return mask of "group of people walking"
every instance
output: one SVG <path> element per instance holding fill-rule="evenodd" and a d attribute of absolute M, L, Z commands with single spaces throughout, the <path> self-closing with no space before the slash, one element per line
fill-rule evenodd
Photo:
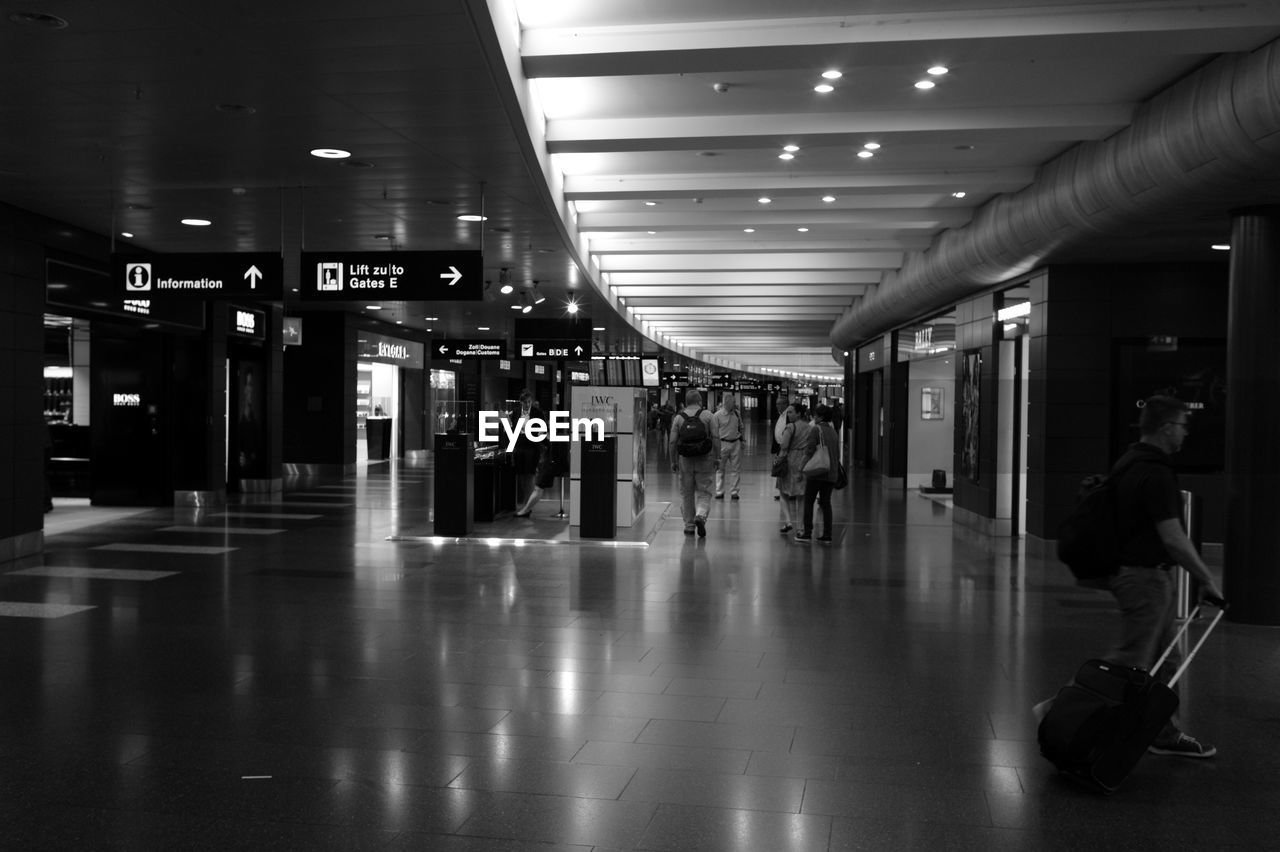
<path fill-rule="evenodd" d="M 673 416 L 668 438 L 673 471 L 678 473 L 684 534 L 704 537 L 714 488 L 714 499 L 740 500 L 741 462 L 745 433 L 734 395 L 726 393 L 718 410 L 711 414 L 703 406 L 702 393 L 690 388 L 684 397 L 685 406 Z M 816 540 L 821 543 L 831 543 L 833 526 L 831 496 L 839 477 L 840 442 L 832 422 L 832 410 L 823 404 L 810 410 L 801 403 L 785 404 L 773 428 L 775 468 L 786 467 L 775 479 L 782 516 L 781 533 L 785 535 L 795 530 L 794 540 L 804 542 L 815 540 L 814 509 L 815 500 L 822 513 L 822 529 Z M 813 459 L 823 447 L 829 462 L 823 470 L 814 470 Z"/>

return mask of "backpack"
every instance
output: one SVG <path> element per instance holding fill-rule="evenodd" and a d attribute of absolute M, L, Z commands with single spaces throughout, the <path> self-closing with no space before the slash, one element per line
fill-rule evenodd
<path fill-rule="evenodd" d="M 676 450 L 679 455 L 689 457 L 704 456 L 712 450 L 712 442 L 707 425 L 700 416 L 704 408 L 699 408 L 692 415 L 682 414 L 682 422 L 678 428 L 676 440 Z"/>
<path fill-rule="evenodd" d="M 1092 475 L 1082 480 L 1076 504 L 1058 529 L 1057 552 L 1059 560 L 1066 564 L 1078 581 L 1091 585 L 1118 572 L 1120 565 L 1120 551 L 1124 544 L 1119 527 L 1119 508 L 1117 498 L 1117 485 L 1123 474 L 1136 464 L 1156 461 L 1151 459 L 1131 459 L 1116 465 L 1107 476 Z"/>

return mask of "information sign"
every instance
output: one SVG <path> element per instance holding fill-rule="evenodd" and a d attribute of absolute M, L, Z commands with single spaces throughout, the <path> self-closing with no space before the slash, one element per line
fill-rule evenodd
<path fill-rule="evenodd" d="M 492 339 L 433 339 L 430 345 L 432 359 L 497 360 L 506 359 L 506 342 L 502 337 Z M 504 369 L 510 369 L 509 362 Z"/>
<path fill-rule="evenodd" d="M 198 301 L 228 299 L 270 301 L 280 301 L 283 297 L 283 261 L 278 253 L 170 253 L 166 254 L 112 254 L 111 259 L 111 291 L 115 297 L 156 301 Z"/>
<path fill-rule="evenodd" d="M 360 301 L 374 299 L 425 301 L 481 301 L 483 297 L 483 272 L 481 252 L 472 250 L 451 251 L 303 252 L 301 264 L 300 298 L 305 301 Z"/>

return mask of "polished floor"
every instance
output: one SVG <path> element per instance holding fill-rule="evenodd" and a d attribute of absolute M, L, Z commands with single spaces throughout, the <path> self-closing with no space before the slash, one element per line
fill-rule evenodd
<path fill-rule="evenodd" d="M 837 496 L 834 545 L 802 544 L 780 536 L 763 454 L 748 452 L 742 501 L 715 501 L 706 540 L 683 536 L 671 475 L 654 442 L 645 524 L 620 536 L 625 548 L 573 540 L 549 501 L 532 518 L 477 525 L 474 540 L 431 540 L 431 469 L 374 464 L 343 482 L 293 483 L 282 497 L 205 512 L 155 510 L 49 534 L 43 558 L 0 566 L 0 849 L 369 849 L 526 852 L 633 850 L 1155 849 L 1280 848 L 1280 632 L 1227 624 L 1206 647 L 1183 692 L 1187 728 L 1221 749 L 1211 762 L 1148 756 L 1118 794 L 1103 799 L 1056 775 L 1038 753 L 1029 708 L 1111 641 L 1116 623 L 1107 596 L 1078 589 L 1058 564 L 1026 556 L 1018 544 L 957 530 L 946 503 L 885 492 L 859 476 Z"/>

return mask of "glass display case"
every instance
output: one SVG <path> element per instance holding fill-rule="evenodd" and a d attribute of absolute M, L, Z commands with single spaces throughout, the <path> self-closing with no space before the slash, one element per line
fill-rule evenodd
<path fill-rule="evenodd" d="M 433 415 L 433 430 L 436 435 L 465 435 L 475 438 L 478 430 L 478 417 L 475 404 L 469 401 L 449 400 L 440 400 L 435 403 Z"/>

